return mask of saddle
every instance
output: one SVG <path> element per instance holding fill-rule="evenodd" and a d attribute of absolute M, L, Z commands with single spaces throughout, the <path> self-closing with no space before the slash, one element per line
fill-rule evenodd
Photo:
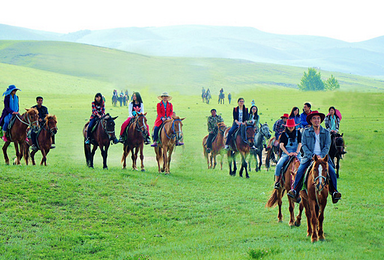
<path fill-rule="evenodd" d="M 290 164 L 293 160 L 296 160 L 296 157 L 294 156 L 290 156 L 288 160 L 283 164 L 281 174 L 283 182 L 285 182 L 285 174 L 284 174 L 287 170 Z"/>
<path fill-rule="evenodd" d="M 124 142 L 125 142 L 128 135 L 128 131 L 129 127 L 133 124 L 134 118 L 134 117 L 130 119 L 130 121 L 126 127 L 123 132 L 123 136 L 122 137 Z"/>

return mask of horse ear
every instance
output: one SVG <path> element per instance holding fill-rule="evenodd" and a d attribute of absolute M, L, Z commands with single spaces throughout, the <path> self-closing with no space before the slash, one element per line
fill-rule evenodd
<path fill-rule="evenodd" d="M 328 153 L 323 159 L 325 162 L 328 162 Z"/>
<path fill-rule="evenodd" d="M 339 136 L 342 137 L 343 137 L 343 133 Z"/>
<path fill-rule="evenodd" d="M 114 117 L 113 116 L 112 120 L 115 120 L 118 116 Z"/>
<path fill-rule="evenodd" d="M 145 112 L 144 115 L 145 117 L 147 114 L 147 112 Z"/>
<path fill-rule="evenodd" d="M 26 111 L 29 111 L 29 109 L 25 108 Z"/>
<path fill-rule="evenodd" d="M 316 154 L 313 156 L 313 160 L 315 161 L 318 161 L 318 158 Z"/>
<path fill-rule="evenodd" d="M 186 117 L 180 119 L 182 122 L 185 118 Z"/>

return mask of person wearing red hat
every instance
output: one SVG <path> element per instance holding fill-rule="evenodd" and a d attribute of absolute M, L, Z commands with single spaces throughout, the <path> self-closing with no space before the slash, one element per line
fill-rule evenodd
<path fill-rule="evenodd" d="M 280 119 L 275 122 L 273 126 L 273 130 L 275 133 L 276 141 L 278 140 L 281 134 L 285 129 L 285 125 L 289 117 L 289 115 L 288 114 L 284 114 L 284 115 L 280 117 Z"/>
<path fill-rule="evenodd" d="M 296 156 L 299 160 L 301 159 L 300 154 L 300 150 L 302 145 L 301 142 L 301 135 L 299 130 L 295 129 L 296 125 L 294 119 L 288 119 L 286 124 L 284 126 L 286 127 L 281 135 L 280 140 L 280 148 L 282 151 L 282 155 L 277 163 L 275 170 L 275 177 L 276 179 L 274 187 L 275 189 L 279 189 L 280 187 L 281 172 L 282 168 L 291 156 Z"/>
<path fill-rule="evenodd" d="M 323 158 L 328 154 L 330 148 L 331 142 L 331 138 L 330 133 L 327 129 L 323 128 L 320 124 L 324 120 L 325 116 L 324 114 L 317 111 L 312 111 L 306 118 L 308 124 L 312 126 L 304 130 L 302 137 L 302 147 L 304 154 L 299 167 L 296 175 L 294 184 L 293 189 L 288 192 L 288 196 L 289 196 L 295 199 L 298 204 L 300 201 L 299 193 L 302 187 L 303 183 L 303 177 L 306 170 L 311 163 L 312 159 L 315 154 Z M 331 183 L 330 188 L 330 192 L 332 195 L 332 199 L 333 203 L 337 203 L 341 196 L 337 189 L 337 180 L 333 163 L 329 157 L 328 166 L 328 170 L 330 178 Z M 333 189 L 331 192 L 331 188 Z"/>
<path fill-rule="evenodd" d="M 305 104 L 304 102 L 303 112 L 300 116 L 301 122 L 300 128 L 305 128 L 309 126 L 309 124 L 308 124 L 306 119 L 307 117 L 311 112 L 311 104 L 307 102 Z"/>

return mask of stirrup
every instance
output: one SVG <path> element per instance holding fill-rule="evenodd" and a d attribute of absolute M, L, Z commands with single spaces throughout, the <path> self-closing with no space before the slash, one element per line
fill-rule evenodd
<path fill-rule="evenodd" d="M 276 181 L 274 185 L 274 189 L 280 189 L 280 182 L 278 181 Z"/>

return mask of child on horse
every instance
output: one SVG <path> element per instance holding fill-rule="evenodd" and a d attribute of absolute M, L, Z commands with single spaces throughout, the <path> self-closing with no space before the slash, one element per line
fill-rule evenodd
<path fill-rule="evenodd" d="M 131 118 L 138 114 L 143 113 L 144 115 L 144 105 L 141 96 L 139 92 L 134 92 L 132 95 L 132 102 L 129 103 L 128 112 L 129 110 L 129 115 L 126 121 L 122 124 L 120 133 L 120 137 L 119 142 L 123 143 L 124 142 L 123 137 L 123 135 L 127 126 L 129 125 Z M 148 131 L 148 135 L 145 140 L 145 144 L 149 144 L 150 142 L 149 135 L 150 135 Z M 149 128 L 147 124 L 147 128 L 149 132 Z"/>
<path fill-rule="evenodd" d="M 276 165 L 275 171 L 275 175 L 276 179 L 274 186 L 275 189 L 279 189 L 280 187 L 281 172 L 282 168 L 291 156 L 296 156 L 299 160 L 301 159 L 300 154 L 300 150 L 302 145 L 301 142 L 301 136 L 300 131 L 295 129 L 296 125 L 294 119 L 288 119 L 286 124 L 284 126 L 286 127 L 280 137 L 280 148 L 282 151 L 282 155 Z"/>
<path fill-rule="evenodd" d="M 317 155 L 323 158 L 328 154 L 330 148 L 331 142 L 331 138 L 330 134 L 328 130 L 323 128 L 320 124 L 324 120 L 325 116 L 324 114 L 317 111 L 313 111 L 306 117 L 307 123 L 311 126 L 304 130 L 302 137 L 302 146 L 304 154 L 297 172 L 293 186 L 294 188 L 288 192 L 288 196 L 289 196 L 295 199 L 298 204 L 300 202 L 299 193 L 302 187 L 303 183 L 303 178 L 306 170 L 310 165 L 312 161 L 313 156 Z M 332 198 L 333 203 L 337 203 L 341 196 L 337 189 L 337 180 L 333 164 L 329 157 L 328 166 L 328 170 L 331 184 L 333 189 Z"/>
<path fill-rule="evenodd" d="M 4 132 L 4 136 L 1 138 L 7 143 L 7 139 L 6 134 L 8 130 L 8 125 L 13 115 L 20 115 L 19 112 L 19 101 L 18 97 L 16 94 L 17 89 L 18 90 L 22 91 L 13 85 L 10 85 L 7 89 L 3 94 L 4 98 L 4 107 L 0 120 L 0 125 L 2 128 Z"/>
<path fill-rule="evenodd" d="M 90 137 L 92 129 L 96 122 L 105 115 L 105 106 L 101 93 L 97 93 L 93 102 L 92 103 L 92 113 L 90 117 L 90 121 L 88 125 L 87 133 L 87 137 L 85 141 L 85 144 L 90 144 Z M 115 136 L 115 138 L 113 141 L 115 144 L 119 142 L 117 138 Z"/>
<path fill-rule="evenodd" d="M 159 130 L 164 121 L 171 118 L 173 114 L 173 107 L 172 103 L 168 102 L 173 98 L 166 92 L 163 92 L 159 97 L 158 95 L 158 99 L 161 100 L 157 105 L 157 116 L 154 124 L 153 139 L 153 143 L 150 147 L 157 147 L 158 133 Z M 178 145 L 176 146 L 183 145 L 185 143 L 179 142 L 175 144 Z"/>
<path fill-rule="evenodd" d="M 231 128 L 228 132 L 226 143 L 224 148 L 225 150 L 229 150 L 229 145 L 232 138 L 232 136 L 235 132 L 241 125 L 245 125 L 247 120 L 249 117 L 248 109 L 244 106 L 244 99 L 239 97 L 238 102 L 238 106 L 233 109 L 233 124 Z M 251 147 L 251 148 L 256 150 L 256 148 L 253 143 Z"/>

